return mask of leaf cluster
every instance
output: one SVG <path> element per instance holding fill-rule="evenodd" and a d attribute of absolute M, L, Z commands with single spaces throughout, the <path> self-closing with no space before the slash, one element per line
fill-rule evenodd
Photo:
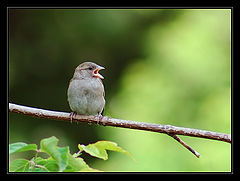
<path fill-rule="evenodd" d="M 38 149 L 36 144 L 29 144 L 21 142 L 14 143 L 9 145 L 9 154 L 20 152 L 30 151 L 31 150 L 36 152 L 35 156 L 29 160 L 25 159 L 17 159 L 13 160 L 10 164 L 9 171 L 12 172 L 88 172 L 88 171 L 92 172 L 96 172 L 101 171 L 93 168 L 92 168 L 80 157 L 83 151 L 95 157 L 105 160 L 109 159 L 108 158 L 107 150 L 115 151 L 127 154 L 127 155 L 131 156 L 130 153 L 120 147 L 116 143 L 109 141 L 99 141 L 95 143 L 86 146 L 81 144 L 78 145 L 79 150 L 77 153 L 71 154 L 68 146 L 62 147 L 57 146 L 59 140 L 53 136 L 48 138 L 42 139 L 40 142 L 40 149 Z M 49 156 L 46 158 L 39 157 L 39 153 L 45 153 Z"/>

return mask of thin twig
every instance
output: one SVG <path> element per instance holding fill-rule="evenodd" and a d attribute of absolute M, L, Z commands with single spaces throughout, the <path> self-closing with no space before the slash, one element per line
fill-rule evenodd
<path fill-rule="evenodd" d="M 194 150 L 182 140 L 176 135 L 171 134 L 167 134 L 172 137 L 176 140 L 191 152 L 197 157 L 198 157 L 199 159 L 200 155 L 197 151 Z"/>
<path fill-rule="evenodd" d="M 100 119 L 95 116 L 76 115 L 72 117 L 75 122 L 82 122 L 93 123 L 108 126 L 127 128 L 134 129 L 150 131 L 155 132 L 164 133 L 172 137 L 180 143 L 195 155 L 199 157 L 200 154 L 195 151 L 179 138 L 177 135 L 183 135 L 187 136 L 205 138 L 209 139 L 222 141 L 226 142 L 231 143 L 231 135 L 227 134 L 209 131 L 189 128 L 179 127 L 174 126 L 170 125 L 165 125 L 155 124 L 125 120 L 118 119 L 112 118 L 105 116 L 101 119 Z M 70 113 L 62 112 L 52 111 L 24 106 L 11 103 L 9 103 L 9 111 L 32 116 L 42 118 L 56 119 L 59 120 L 71 121 Z"/>

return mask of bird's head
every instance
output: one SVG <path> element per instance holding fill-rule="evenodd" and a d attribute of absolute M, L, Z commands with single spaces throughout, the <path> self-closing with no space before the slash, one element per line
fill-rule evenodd
<path fill-rule="evenodd" d="M 98 78 L 103 79 L 105 78 L 100 74 L 99 75 L 99 71 L 105 69 L 105 68 L 96 64 L 92 62 L 85 62 L 81 64 L 75 69 L 75 74 L 80 74 L 81 77 L 87 77 L 89 78 L 94 77 Z"/>

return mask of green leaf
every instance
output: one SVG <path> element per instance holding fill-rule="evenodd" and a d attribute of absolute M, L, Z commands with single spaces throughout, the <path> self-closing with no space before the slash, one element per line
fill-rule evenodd
<path fill-rule="evenodd" d="M 18 142 L 16 143 L 10 144 L 9 147 L 9 154 L 16 153 L 16 152 L 20 152 L 32 150 L 37 151 L 37 145 L 35 144 L 27 144 L 22 142 Z"/>
<path fill-rule="evenodd" d="M 44 139 L 43 138 L 40 142 L 40 147 L 41 151 L 48 153 L 48 152 L 52 150 L 52 151 L 56 149 L 58 141 L 58 139 L 54 136 L 52 136 L 52 137 Z"/>
<path fill-rule="evenodd" d="M 53 161 L 48 161 L 44 164 L 42 165 L 45 166 L 46 169 L 51 172 L 57 172 L 59 169 L 57 162 L 55 160 Z"/>
<path fill-rule="evenodd" d="M 23 172 L 28 171 L 30 164 L 30 162 L 28 160 L 24 159 L 17 159 L 15 160 L 11 163 L 9 168 L 10 172 Z"/>
<path fill-rule="evenodd" d="M 37 165 L 45 165 L 48 161 L 50 159 L 46 159 L 39 157 L 35 158 L 31 158 L 33 159 L 30 161 L 34 161 Z"/>
<path fill-rule="evenodd" d="M 41 140 L 40 145 L 41 151 L 48 153 L 52 158 L 56 160 L 56 164 L 57 163 L 59 167 L 59 171 L 63 171 L 66 167 L 68 163 L 67 163 L 68 161 L 69 147 L 60 147 L 62 148 L 57 147 L 58 139 L 56 137 L 52 136 L 52 137 Z"/>
<path fill-rule="evenodd" d="M 51 157 L 47 159 L 44 159 L 40 157 L 38 157 L 35 159 L 35 163 L 38 165 L 40 165 L 45 167 L 47 171 L 52 172 L 57 172 L 59 169 L 58 165 L 55 159 L 54 161 Z"/>
<path fill-rule="evenodd" d="M 29 172 L 48 172 L 48 170 L 44 168 L 38 167 L 34 167 L 33 169 L 29 169 L 28 173 Z"/>
<path fill-rule="evenodd" d="M 109 141 L 99 141 L 95 143 L 87 145 L 87 146 L 79 144 L 78 147 L 81 150 L 79 151 L 84 151 L 89 154 L 95 157 L 100 158 L 104 160 L 106 160 L 108 159 L 108 155 L 106 151 L 107 150 L 115 151 L 123 153 L 129 155 L 131 157 L 132 157 L 130 153 L 118 146 L 117 145 L 116 143 Z"/>
<path fill-rule="evenodd" d="M 74 157 L 70 154 L 68 154 L 68 165 L 71 167 L 72 171 L 80 171 L 84 169 L 89 170 L 87 169 L 91 169 L 90 168 L 85 161 L 81 158 L 76 158 Z"/>
<path fill-rule="evenodd" d="M 66 167 L 68 163 L 68 156 L 69 152 L 69 148 L 68 146 L 66 147 L 62 147 L 57 149 L 57 150 L 59 154 L 56 154 L 56 159 L 57 162 L 59 166 L 59 171 L 63 171 Z M 59 155 L 60 153 L 60 157 L 57 157 Z"/>

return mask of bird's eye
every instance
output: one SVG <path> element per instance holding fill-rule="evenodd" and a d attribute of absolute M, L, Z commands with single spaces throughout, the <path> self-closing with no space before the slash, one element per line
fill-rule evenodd
<path fill-rule="evenodd" d="M 93 68 L 91 67 L 87 68 L 90 70 L 93 70 Z"/>

